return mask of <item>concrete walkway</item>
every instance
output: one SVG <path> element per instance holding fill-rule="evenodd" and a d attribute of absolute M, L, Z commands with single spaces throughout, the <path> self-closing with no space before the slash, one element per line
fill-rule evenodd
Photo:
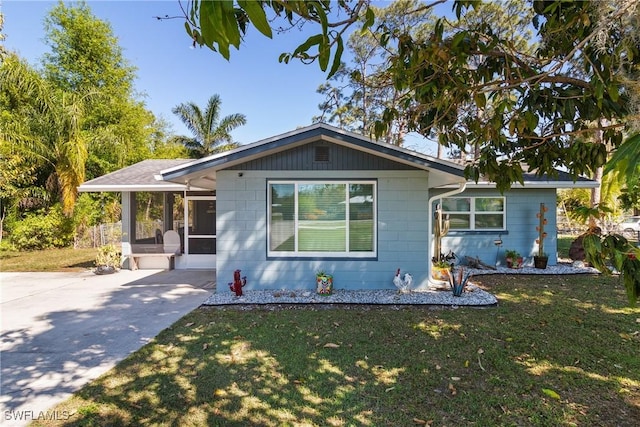
<path fill-rule="evenodd" d="M 0 305 L 1 315 L 0 356 L 1 377 L 0 386 L 0 425 L 15 426 L 25 425 L 34 418 L 45 416 L 64 417 L 65 414 L 46 413 L 52 406 L 64 400 L 87 383 L 110 369 L 127 356 L 147 343 L 161 331 L 200 305 L 208 298 L 215 284 L 215 270 L 140 270 L 134 271 L 124 270 L 116 274 L 99 276 L 90 272 L 70 273 L 0 273 Z"/>

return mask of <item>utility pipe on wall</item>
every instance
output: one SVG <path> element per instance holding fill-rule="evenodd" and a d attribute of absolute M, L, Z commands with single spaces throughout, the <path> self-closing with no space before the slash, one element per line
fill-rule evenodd
<path fill-rule="evenodd" d="M 441 194 L 435 195 L 429 198 L 428 203 L 428 221 L 429 243 L 429 255 L 433 252 L 432 244 L 433 240 L 432 236 L 433 218 L 433 214 L 432 209 L 433 203 L 436 199 L 440 199 L 462 193 L 466 189 L 467 183 L 463 182 L 464 183 L 460 183 L 458 188 Z M 428 257 L 428 267 L 427 271 L 429 283 L 432 281 L 431 271 L 432 269 L 432 263 L 430 257 Z"/>

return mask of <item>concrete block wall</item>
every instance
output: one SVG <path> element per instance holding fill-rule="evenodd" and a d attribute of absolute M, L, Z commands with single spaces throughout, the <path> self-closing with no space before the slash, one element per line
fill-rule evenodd
<path fill-rule="evenodd" d="M 396 268 L 414 275 L 414 283 L 419 287 L 427 287 L 427 264 L 429 260 L 428 205 L 428 173 L 421 171 L 243 171 L 219 171 L 218 176 L 217 199 L 217 277 L 221 290 L 232 280 L 234 269 L 240 269 L 247 278 L 247 289 L 304 289 L 313 290 L 315 286 L 315 271 L 322 269 L 333 274 L 335 287 L 342 289 L 377 289 L 394 288 L 392 281 Z M 284 258 L 268 259 L 267 254 L 267 183 L 269 179 L 356 179 L 377 180 L 377 259 L 337 258 Z"/>

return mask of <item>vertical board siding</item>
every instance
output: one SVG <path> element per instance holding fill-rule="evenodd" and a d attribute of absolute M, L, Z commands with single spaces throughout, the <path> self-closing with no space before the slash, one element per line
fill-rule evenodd
<path fill-rule="evenodd" d="M 397 267 L 414 275 L 414 283 L 423 288 L 427 286 L 428 238 L 427 212 L 428 204 L 428 173 L 423 171 L 343 171 L 338 174 L 334 172 L 310 171 L 283 172 L 255 171 L 244 172 L 240 178 L 238 171 L 227 170 L 218 172 L 217 207 L 217 261 L 218 292 L 227 292 L 227 283 L 231 282 L 234 270 L 239 268 L 247 278 L 247 289 L 305 289 L 311 291 L 315 290 L 315 272 L 320 269 L 333 273 L 336 289 L 394 289 L 392 281 Z M 377 179 L 378 260 L 345 259 L 267 259 L 267 179 Z M 244 211 L 237 210 L 237 206 L 242 206 Z"/>
<path fill-rule="evenodd" d="M 536 229 L 538 222 L 536 215 L 539 211 L 540 203 L 544 203 L 548 209 L 546 216 L 548 222 L 546 226 L 547 236 L 544 242 L 544 249 L 549 257 L 549 265 L 557 264 L 556 189 L 513 189 L 503 194 L 506 198 L 506 233 L 501 233 L 497 231 L 488 233 L 460 232 L 453 231 L 443 238 L 443 249 L 445 253 L 452 249 L 462 260 L 466 256 L 477 257 L 487 264 L 502 266 L 506 264 L 504 253 L 505 249 L 515 249 L 523 256 L 526 265 L 533 265 L 533 256 L 537 255 L 538 247 L 535 242 L 538 237 Z M 492 197 L 501 196 L 498 191 L 471 189 L 455 197 Z M 494 242 L 499 236 L 503 242 L 502 247 L 497 247 Z"/>
<path fill-rule="evenodd" d="M 273 171 L 290 170 L 312 170 L 316 171 L 345 170 L 413 170 L 413 167 L 357 150 L 334 144 L 330 144 L 322 141 L 318 141 L 303 145 L 243 163 L 233 167 L 229 170 L 269 170 Z M 329 153 L 329 162 L 315 161 L 315 150 L 317 146 L 328 147 Z"/>

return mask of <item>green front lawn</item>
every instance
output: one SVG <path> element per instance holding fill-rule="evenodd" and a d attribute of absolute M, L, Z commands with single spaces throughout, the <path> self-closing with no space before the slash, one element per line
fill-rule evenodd
<path fill-rule="evenodd" d="M 97 249 L 93 248 L 85 249 L 63 248 L 59 249 L 51 249 L 39 251 L 34 251 L 22 252 L 6 250 L 0 250 L 0 271 L 7 272 L 74 271 L 80 271 L 93 268 L 97 252 Z"/>
<path fill-rule="evenodd" d="M 60 425 L 238 425 L 406 426 L 419 425 L 635 426 L 640 418 L 640 309 L 627 307 L 624 289 L 615 279 L 596 276 L 485 276 L 477 281 L 500 299 L 499 306 L 485 309 L 357 306 L 353 307 L 199 308 L 160 334 L 155 340 L 53 410 L 71 412 L 71 418 Z"/>

